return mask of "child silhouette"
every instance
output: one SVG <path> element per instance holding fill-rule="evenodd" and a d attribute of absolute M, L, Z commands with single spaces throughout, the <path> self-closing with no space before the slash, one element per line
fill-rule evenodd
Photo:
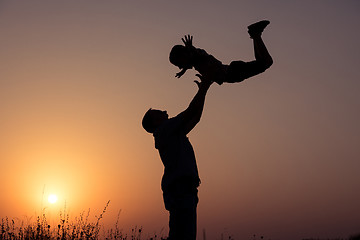
<path fill-rule="evenodd" d="M 175 45 L 172 49 L 170 53 L 169 59 L 171 63 L 178 67 L 181 71 L 176 74 L 176 77 L 179 78 L 189 69 L 193 68 L 200 73 L 203 77 L 215 82 L 220 85 L 225 82 L 230 83 L 240 82 L 246 79 L 261 73 L 270 67 L 274 63 L 261 37 L 263 31 L 270 22 L 264 19 L 263 21 L 257 22 L 248 26 L 248 32 L 253 41 L 255 57 L 254 61 L 247 62 L 241 61 L 233 61 L 228 65 L 226 65 L 202 49 L 194 47 L 192 43 L 193 37 L 189 35 L 185 36 L 182 40 L 185 46 L 181 45 Z"/>

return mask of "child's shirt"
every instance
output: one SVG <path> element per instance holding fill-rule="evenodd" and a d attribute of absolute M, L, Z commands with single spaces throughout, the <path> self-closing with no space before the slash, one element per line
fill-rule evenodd
<path fill-rule="evenodd" d="M 206 52 L 205 50 L 198 48 L 194 48 L 194 52 L 193 65 L 195 69 L 196 70 L 203 76 L 207 78 L 212 81 L 216 82 L 219 84 L 221 84 L 226 81 L 226 75 L 227 65 L 222 64 L 222 62 L 218 60 L 214 57 Z"/>

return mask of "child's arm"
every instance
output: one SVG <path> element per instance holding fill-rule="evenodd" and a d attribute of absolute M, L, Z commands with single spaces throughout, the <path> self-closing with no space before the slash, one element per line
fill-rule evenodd
<path fill-rule="evenodd" d="M 189 35 L 185 35 L 184 38 L 181 39 L 184 44 L 186 48 L 190 49 L 191 52 L 194 48 L 194 46 L 192 44 L 193 36 Z M 189 69 L 187 68 L 182 68 L 184 69 L 180 69 L 182 70 L 176 74 L 175 77 L 179 78 Z"/>
<path fill-rule="evenodd" d="M 183 39 L 182 37 L 182 42 L 184 43 L 185 47 L 192 48 L 193 46 L 192 44 L 193 36 L 189 35 L 186 36 L 186 34 Z"/>

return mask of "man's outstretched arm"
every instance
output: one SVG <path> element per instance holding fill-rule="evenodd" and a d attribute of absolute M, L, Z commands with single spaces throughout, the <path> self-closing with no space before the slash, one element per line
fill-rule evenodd
<path fill-rule="evenodd" d="M 213 82 L 210 81 L 199 74 L 195 75 L 200 78 L 200 82 L 198 81 L 194 81 L 197 83 L 198 87 L 198 91 L 190 103 L 187 109 L 181 113 L 183 120 L 182 128 L 186 134 L 190 132 L 196 125 L 200 120 L 201 118 L 204 106 L 205 100 L 206 95 L 209 88 Z"/>

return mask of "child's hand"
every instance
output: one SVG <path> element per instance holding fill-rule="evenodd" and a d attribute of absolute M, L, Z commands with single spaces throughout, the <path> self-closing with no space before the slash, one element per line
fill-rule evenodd
<path fill-rule="evenodd" d="M 185 73 L 187 69 L 182 69 L 180 72 L 176 73 L 175 77 L 179 78 Z"/>
<path fill-rule="evenodd" d="M 182 37 L 183 44 L 184 42 L 185 47 L 190 47 L 194 46 L 192 44 L 193 36 L 189 35 L 186 36 L 186 34 L 183 39 Z"/>

